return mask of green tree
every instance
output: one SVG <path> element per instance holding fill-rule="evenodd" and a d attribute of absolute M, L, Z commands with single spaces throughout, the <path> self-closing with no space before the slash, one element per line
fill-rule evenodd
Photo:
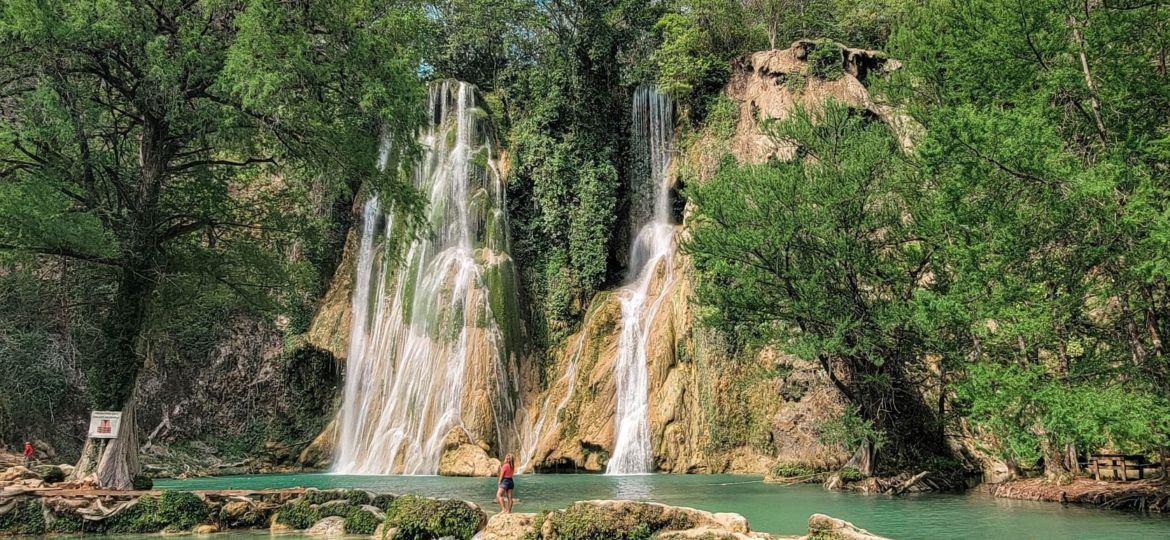
<path fill-rule="evenodd" d="M 381 135 L 397 157 L 411 154 L 423 87 L 417 76 L 417 37 L 427 20 L 420 6 L 411 3 L 329 1 L 295 5 L 268 0 L 237 2 L 161 0 L 155 2 L 7 0 L 0 5 L 1 80 L 4 106 L 0 123 L 0 247 L 7 251 L 73 259 L 105 269 L 111 286 L 101 323 L 102 345 L 84 362 L 95 408 L 123 410 L 125 422 L 118 438 L 107 444 L 90 441 L 82 455 L 77 475 L 94 474 L 101 487 L 128 487 L 137 470 L 134 387 L 143 362 L 142 337 L 165 285 L 181 278 L 196 286 L 213 282 L 249 298 L 285 300 L 288 293 L 276 285 L 299 270 L 283 266 L 313 216 L 303 203 L 313 182 L 325 184 L 332 193 L 366 183 L 410 211 L 419 200 L 392 166 L 383 174 L 375 167 Z"/>
<path fill-rule="evenodd" d="M 891 39 L 891 55 L 905 64 L 887 88 L 927 130 L 918 148 L 924 189 L 939 197 L 933 234 L 941 262 L 935 277 L 948 284 L 921 294 L 922 315 L 949 344 L 950 358 L 962 358 L 961 410 L 1003 442 L 1000 454 L 1015 460 L 1043 460 L 1049 478 L 1064 479 L 1076 469 L 1077 454 L 1110 445 L 1151 450 L 1156 441 L 1139 433 L 1163 425 L 1170 372 L 1162 344 L 1167 330 L 1166 219 L 1167 196 L 1166 137 L 1170 124 L 1161 112 L 1170 107 L 1170 80 L 1166 76 L 1169 13 L 1157 3 L 1132 5 L 1059 0 L 1024 3 L 995 0 L 964 2 L 932 0 L 914 8 Z"/>
<path fill-rule="evenodd" d="M 930 340 L 915 317 L 914 300 L 920 288 L 929 282 L 935 260 L 932 246 L 920 236 L 920 227 L 930 220 L 931 207 L 887 128 L 832 101 L 817 111 L 797 110 L 785 121 L 769 124 L 774 142 L 795 145 L 794 160 L 750 166 L 726 165 L 712 180 L 689 191 L 695 210 L 691 238 L 685 245 L 699 273 L 698 301 L 705 309 L 705 322 L 761 345 L 773 345 L 818 363 L 847 400 L 856 406 L 858 421 L 871 427 L 855 457 L 858 468 L 870 474 L 879 463 L 888 470 L 947 453 L 936 412 L 925 402 L 914 382 L 923 376 Z M 885 459 L 878 463 L 875 452 L 878 441 L 888 441 Z"/>

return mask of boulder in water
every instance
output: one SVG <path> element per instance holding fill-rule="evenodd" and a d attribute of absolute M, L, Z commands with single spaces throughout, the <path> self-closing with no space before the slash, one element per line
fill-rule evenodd
<path fill-rule="evenodd" d="M 485 528 L 479 536 L 479 540 L 519 540 L 532 531 L 537 515 L 532 513 L 510 513 L 506 514 L 500 513 L 490 517 Z"/>
<path fill-rule="evenodd" d="M 883 537 L 877 536 L 846 521 L 821 514 L 813 514 L 809 519 L 807 536 L 802 538 L 809 540 L 827 538 L 839 540 L 889 540 Z"/>
<path fill-rule="evenodd" d="M 473 443 L 464 429 L 460 427 L 454 427 L 447 435 L 444 440 L 443 449 L 440 459 L 438 473 L 445 476 L 490 477 L 495 475 L 500 470 L 500 460 L 490 457 L 482 447 Z"/>
<path fill-rule="evenodd" d="M 345 518 L 338 516 L 331 516 L 322 519 L 317 522 L 311 527 L 305 531 L 305 534 L 310 536 L 333 537 L 345 536 Z"/>

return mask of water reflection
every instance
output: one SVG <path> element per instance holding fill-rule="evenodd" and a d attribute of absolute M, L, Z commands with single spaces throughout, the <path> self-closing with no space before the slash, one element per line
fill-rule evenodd
<path fill-rule="evenodd" d="M 653 491 L 653 474 L 635 474 L 633 475 L 611 475 L 614 481 L 613 490 L 613 498 L 618 499 L 644 501 L 652 499 Z"/>

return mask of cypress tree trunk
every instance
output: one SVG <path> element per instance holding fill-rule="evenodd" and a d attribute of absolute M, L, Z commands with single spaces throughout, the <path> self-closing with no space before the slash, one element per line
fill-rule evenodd
<path fill-rule="evenodd" d="M 133 188 L 131 211 L 118 228 L 123 250 L 123 263 L 113 304 L 106 315 L 103 327 L 104 347 L 98 358 L 92 359 L 88 373 L 93 404 L 99 410 L 122 410 L 122 421 L 117 438 L 110 440 L 87 440 L 74 474 L 77 479 L 92 479 L 99 487 L 111 489 L 130 489 L 135 476 L 139 474 L 135 389 L 138 376 L 144 361 L 139 352 L 139 342 L 145 325 L 148 306 L 162 268 L 159 199 L 172 149 L 167 141 L 167 125 L 157 117 L 144 114 L 139 156 L 141 173 Z"/>

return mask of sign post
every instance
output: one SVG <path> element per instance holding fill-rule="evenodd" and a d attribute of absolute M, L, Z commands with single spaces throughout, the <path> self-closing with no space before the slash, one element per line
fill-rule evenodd
<path fill-rule="evenodd" d="M 122 411 L 92 411 L 91 416 L 88 433 L 88 438 L 107 439 L 113 439 L 117 438 L 122 416 Z"/>

